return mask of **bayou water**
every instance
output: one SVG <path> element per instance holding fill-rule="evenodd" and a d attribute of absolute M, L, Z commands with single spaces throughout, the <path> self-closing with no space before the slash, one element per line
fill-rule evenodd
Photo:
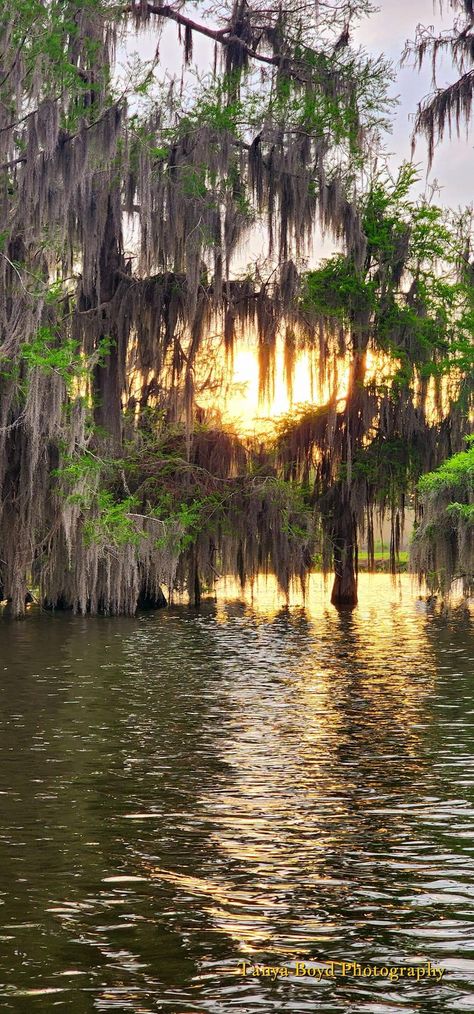
<path fill-rule="evenodd" d="M 474 638 L 467 618 L 445 620 L 421 603 L 407 576 L 394 584 L 387 575 L 361 578 L 361 604 L 354 612 L 336 613 L 318 576 L 314 577 L 306 602 L 282 603 L 273 585 L 259 584 L 244 602 L 228 587 L 198 612 L 184 605 L 130 619 L 87 618 L 31 612 L 23 623 L 0 622 L 0 1009 L 7 1011 L 124 1011 L 178 1014 L 297 1014 L 310 1011 L 378 1014 L 474 1010 Z M 446 969 L 441 983 L 343 977 L 318 982 L 293 976 L 276 981 L 239 973 L 241 960 L 272 965 L 345 960 L 380 965 L 436 963 Z"/>

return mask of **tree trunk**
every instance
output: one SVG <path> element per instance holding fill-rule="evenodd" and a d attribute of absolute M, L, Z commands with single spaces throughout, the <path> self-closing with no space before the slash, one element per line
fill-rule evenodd
<path fill-rule="evenodd" d="M 97 365 L 94 371 L 94 395 L 95 403 L 94 416 L 96 424 L 101 428 L 105 437 L 114 449 L 118 450 L 121 446 L 122 426 L 121 398 L 122 376 L 124 364 L 121 360 L 123 352 L 118 346 L 113 320 L 106 321 L 106 329 L 97 339 L 111 338 L 112 347 L 102 363 Z M 100 289 L 94 294 L 96 303 L 111 303 L 118 288 L 118 272 L 123 266 L 119 217 L 116 205 L 118 199 L 115 193 L 108 198 L 107 214 L 100 252 L 99 268 Z"/>
<path fill-rule="evenodd" d="M 331 597 L 331 603 L 337 607 L 355 607 L 358 601 L 357 550 L 357 543 L 355 533 L 355 526 L 350 504 L 347 501 L 342 505 L 334 524 L 333 534 L 334 556 L 334 565 L 335 577 Z"/>
<path fill-rule="evenodd" d="M 346 405 L 345 436 L 346 442 L 343 460 L 346 470 L 346 477 L 343 484 L 336 488 L 333 503 L 332 526 L 332 539 L 335 577 L 331 597 L 331 603 L 337 607 L 356 607 L 358 600 L 357 521 L 351 504 L 352 472 L 352 463 L 354 454 L 361 447 L 365 433 L 363 424 L 364 410 L 366 365 L 368 334 L 368 310 L 356 321 L 357 325 L 354 332 L 353 356 L 349 375 Z"/>
<path fill-rule="evenodd" d="M 121 447 L 121 390 L 119 368 L 119 360 L 117 348 L 113 346 L 110 351 L 103 365 L 96 365 L 94 373 L 94 395 L 95 399 L 94 418 L 96 425 L 100 427 L 101 435 L 116 449 Z"/>
<path fill-rule="evenodd" d="M 201 604 L 201 585 L 198 568 L 197 559 L 195 563 L 194 576 L 194 587 L 193 591 L 194 599 L 194 607 L 199 608 Z"/>

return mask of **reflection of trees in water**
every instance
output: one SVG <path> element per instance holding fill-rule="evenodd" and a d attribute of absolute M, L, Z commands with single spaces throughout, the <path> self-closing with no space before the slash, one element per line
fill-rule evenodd
<path fill-rule="evenodd" d="M 425 639 L 433 658 L 437 679 L 437 690 L 443 705 L 444 720 L 434 723 L 434 734 L 429 746 L 429 759 L 443 775 L 445 790 L 449 796 L 454 784 L 458 792 L 462 782 L 467 789 L 474 783 L 474 723 L 472 719 L 473 709 L 474 637 L 473 617 L 463 612 L 446 617 L 435 613 L 427 614 L 424 629 Z"/>
<path fill-rule="evenodd" d="M 97 973 L 104 988 L 137 983 L 143 986 L 173 985 L 192 975 L 196 966 L 184 938 L 191 930 L 205 935 L 210 921 L 198 898 L 191 908 L 176 885 L 149 877 L 150 864 L 200 875 L 208 857 L 208 831 L 201 819 L 200 795 L 220 782 L 226 770 L 218 755 L 219 737 L 225 735 L 225 712 L 219 704 L 220 662 L 213 646 L 212 627 L 185 612 L 135 621 L 57 617 L 9 628 L 2 661 L 7 670 L 3 682 L 4 732 L 0 745 L 2 789 L 8 789 L 8 796 L 2 796 L 2 822 L 9 843 L 2 850 L 2 879 L 9 889 L 2 915 L 4 923 L 30 923 L 32 928 L 15 932 L 25 956 L 15 973 L 15 986 L 40 985 L 66 966 L 83 971 L 82 985 L 97 986 Z M 82 1011 L 80 994 L 75 990 L 75 1009 Z M 103 881 L 112 875 L 125 876 L 124 881 Z M 38 983 L 38 959 L 45 974 Z M 43 960 L 46 932 L 48 961 Z M 149 818 L 132 820 L 126 814 Z M 126 880 L 136 874 L 143 880 Z"/>
<path fill-rule="evenodd" d="M 435 686 L 433 657 L 423 638 L 423 615 L 414 613 L 412 603 L 406 610 L 396 605 L 373 624 L 352 614 L 325 613 L 313 620 L 308 613 L 283 609 L 268 616 L 246 614 L 245 638 L 239 640 L 239 671 L 233 676 L 226 667 L 225 690 L 239 709 L 223 756 L 231 765 L 234 778 L 223 794 L 206 801 L 209 814 L 217 815 L 214 845 L 254 887 L 255 918 L 235 924 L 234 933 L 241 947 L 279 951 L 281 957 L 323 938 L 334 939 L 352 933 L 358 911 L 364 926 L 378 896 L 390 904 L 394 896 L 394 884 L 387 892 L 387 870 L 381 860 L 406 837 L 406 813 L 398 806 L 415 804 L 425 790 L 429 774 L 424 754 L 429 722 L 428 705 Z M 246 611 L 234 606 L 221 617 L 223 638 L 229 653 Z M 229 933 L 229 916 L 222 912 L 221 928 Z"/>
<path fill-rule="evenodd" d="M 453 631 L 412 603 L 400 604 L 396 595 L 379 610 L 383 577 L 359 611 L 341 614 L 326 609 L 323 599 L 308 602 L 306 608 L 259 608 L 259 603 L 206 604 L 200 614 L 181 608 L 138 621 L 53 619 L 43 640 L 15 627 L 16 648 L 10 649 L 11 711 L 21 713 L 25 745 L 41 732 L 40 747 L 12 775 L 11 786 L 33 817 L 19 819 L 16 832 L 27 841 L 21 873 L 28 881 L 13 892 L 11 917 L 32 918 L 48 930 L 48 969 L 78 968 L 91 977 L 98 970 L 102 988 L 149 988 L 153 996 L 218 1010 L 212 999 L 228 984 L 245 999 L 267 987 L 223 978 L 223 970 L 244 954 L 287 959 L 297 953 L 336 957 L 345 953 L 356 959 L 427 951 L 419 934 L 426 930 L 431 958 L 442 958 L 428 932 L 441 911 L 437 901 L 423 901 L 439 868 L 461 883 L 460 862 L 471 876 L 460 830 L 464 817 L 447 797 L 464 798 L 453 779 L 473 770 L 468 712 L 470 641 L 464 627 Z M 31 857 L 36 832 L 45 874 L 40 877 Z M 46 779 L 39 792 L 58 797 L 34 801 L 33 777 Z M 34 978 L 34 963 L 28 961 L 20 973 L 24 982 Z M 14 880 L 21 870 L 10 862 L 3 869 Z M 143 877 L 140 881 L 103 881 L 103 877 Z M 29 875 L 33 868 L 37 883 L 32 895 Z M 297 996 L 309 1002 L 301 984 Z M 442 914 L 452 914 L 444 898 Z M 459 843 L 448 835 L 460 831 Z"/>

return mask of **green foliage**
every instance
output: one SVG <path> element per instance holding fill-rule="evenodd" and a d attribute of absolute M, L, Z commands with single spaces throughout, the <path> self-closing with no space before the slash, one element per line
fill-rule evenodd
<path fill-rule="evenodd" d="M 405 229 L 404 216 L 399 213 L 407 208 L 407 196 L 417 177 L 415 167 L 410 164 L 403 164 L 395 181 L 388 182 L 383 178 L 376 178 L 372 183 L 364 200 L 362 210 L 362 217 L 364 232 L 366 236 L 369 256 L 378 255 L 378 259 L 386 260 L 391 258 L 395 251 L 397 242 L 403 235 Z"/>
<path fill-rule="evenodd" d="M 86 380 L 90 379 L 91 363 L 103 365 L 110 353 L 113 342 L 107 335 L 101 338 L 94 356 L 87 359 L 81 352 L 79 343 L 75 340 L 63 337 L 49 327 L 41 326 L 30 340 L 22 344 L 20 354 L 21 361 L 31 369 L 37 369 L 44 374 L 55 373 L 62 377 L 69 392 L 71 392 L 73 383 L 81 379 Z"/>
<path fill-rule="evenodd" d="M 426 578 L 429 589 L 449 597 L 456 579 L 460 577 L 464 596 L 472 595 L 474 585 L 474 436 L 467 439 L 467 449 L 446 459 L 438 469 L 423 476 L 419 483 L 419 487 L 423 503 L 423 511 L 412 541 L 411 554 L 418 572 Z"/>
<path fill-rule="evenodd" d="M 23 344 L 21 351 L 21 358 L 31 368 L 36 368 L 45 373 L 55 372 L 61 375 L 65 380 L 69 380 L 72 372 L 77 373 L 80 361 L 78 343 L 72 340 L 63 340 L 58 343 L 57 337 L 49 327 L 40 327 L 31 340 Z"/>
<path fill-rule="evenodd" d="M 83 0 L 66 5 L 62 0 L 48 0 L 47 4 L 38 0 L 19 0 L 14 6 L 12 44 L 18 46 L 21 51 L 27 74 L 31 80 L 41 77 L 42 93 L 43 98 L 56 98 L 64 92 L 68 93 L 70 100 L 64 126 L 69 129 L 77 127 L 79 118 L 91 119 L 94 115 L 94 101 L 89 101 L 89 109 L 85 109 L 81 100 L 86 93 L 90 99 L 104 92 L 109 82 L 108 70 L 102 66 L 99 43 L 93 39 L 81 39 L 81 65 L 72 58 L 76 39 L 79 34 L 79 22 L 75 15 L 75 8 L 99 17 L 106 12 L 109 19 L 112 14 L 111 5 L 105 0 Z M 87 70 L 94 68 L 94 80 L 87 80 Z M 79 100 L 75 109 L 74 101 L 75 97 Z M 5 8 L 5 17 L 10 13 Z M 0 14 L 0 29 L 3 18 Z"/>
<path fill-rule="evenodd" d="M 362 277 L 352 259 L 340 254 L 326 261 L 320 269 L 305 274 L 301 305 L 303 313 L 319 315 L 348 324 L 359 314 L 375 307 L 376 288 L 375 283 Z"/>
<path fill-rule="evenodd" d="M 412 486 L 420 474 L 420 460 L 418 450 L 400 437 L 395 436 L 391 439 L 384 439 L 377 437 L 366 446 L 358 449 L 352 463 L 352 473 L 354 480 L 364 480 L 371 488 L 373 498 L 382 506 L 389 505 L 395 507 L 408 486 Z M 345 477 L 348 468 L 344 464 L 341 470 L 341 478 Z"/>
<path fill-rule="evenodd" d="M 142 539 L 147 537 L 146 533 L 138 530 L 131 513 L 137 505 L 137 501 L 135 497 L 130 496 L 118 502 L 114 500 L 113 495 L 107 490 L 99 490 L 96 499 L 96 512 L 85 520 L 83 532 L 86 545 L 92 543 L 105 543 L 109 546 L 138 545 Z"/>
<path fill-rule="evenodd" d="M 300 307 L 308 319 L 322 317 L 330 327 L 342 325 L 357 347 L 361 336 L 364 346 L 377 353 L 382 352 L 393 361 L 393 372 L 386 382 L 396 398 L 402 390 L 414 389 L 418 379 L 440 378 L 450 373 L 470 377 L 474 369 L 474 289 L 471 275 L 464 267 L 466 238 L 458 220 L 427 201 L 415 202 L 410 199 L 410 191 L 416 179 L 416 171 L 412 165 L 402 167 L 396 180 L 388 183 L 386 179 L 376 180 L 362 201 L 361 212 L 367 247 L 364 264 L 359 268 L 351 257 L 338 254 L 324 262 L 320 268 L 305 275 Z"/>
<path fill-rule="evenodd" d="M 428 576 L 430 587 L 446 590 L 457 566 L 464 575 L 468 591 L 472 582 L 472 561 L 469 557 L 469 538 L 459 538 L 459 531 L 469 533 L 474 523 L 474 435 L 467 439 L 468 449 L 446 459 L 438 469 L 423 476 L 419 483 L 420 492 L 425 505 L 428 519 L 415 534 L 414 544 L 415 550 L 426 548 L 443 553 L 449 564 L 448 569 L 449 578 L 446 577 L 445 569 L 437 569 Z M 456 549 L 455 566 L 452 562 L 452 549 L 451 540 L 453 536 Z"/>
<path fill-rule="evenodd" d="M 467 450 L 460 452 L 443 462 L 441 466 L 436 470 L 423 476 L 419 484 L 420 491 L 424 497 L 443 492 L 453 497 L 458 496 L 462 493 L 466 495 L 474 493 L 474 444 L 471 437 Z M 452 503 L 452 508 L 458 510 L 461 505 Z"/>
<path fill-rule="evenodd" d="M 191 465 L 183 458 L 184 436 L 182 428 L 164 430 L 160 439 L 151 436 L 146 444 L 133 442 L 126 448 L 126 455 L 119 459 L 101 458 L 88 451 L 64 456 L 60 467 L 54 471 L 58 494 L 83 514 L 83 529 L 86 542 L 110 547 L 128 545 L 138 547 L 145 538 L 151 540 L 154 548 L 166 551 L 171 557 L 180 558 L 193 548 L 202 536 L 215 538 L 217 544 L 222 536 L 231 536 L 237 526 L 246 526 L 249 512 L 262 509 L 274 511 L 275 536 L 286 538 L 290 546 L 307 545 L 311 528 L 312 510 L 310 491 L 299 485 L 255 470 L 234 478 L 217 479 L 204 468 Z"/>
<path fill-rule="evenodd" d="M 462 504 L 454 502 L 454 503 L 448 505 L 446 513 L 459 516 L 466 522 L 474 525 L 474 504 Z"/>
<path fill-rule="evenodd" d="M 361 122 L 367 130 L 389 126 L 387 115 L 393 103 L 387 96 L 387 85 L 393 77 L 392 66 L 383 59 L 369 59 L 363 54 L 326 52 L 321 48 L 316 49 L 304 44 L 303 39 L 295 43 L 293 56 L 311 76 L 314 82 L 314 88 L 303 89 L 298 80 L 282 73 L 278 78 L 272 101 L 272 111 L 277 120 L 301 132 L 321 137 L 330 137 L 334 144 L 349 149 L 354 165 L 361 166 L 363 161 L 359 143 Z"/>
<path fill-rule="evenodd" d="M 57 491 L 67 502 L 78 509 L 84 516 L 83 533 L 86 546 L 95 543 L 109 547 L 129 545 L 137 546 L 143 538 L 147 538 L 147 534 L 141 530 L 132 516 L 139 504 L 138 498 L 131 494 L 119 499 L 115 490 L 110 489 L 110 484 L 115 482 L 117 477 L 117 462 L 110 459 L 102 459 L 87 451 L 69 456 L 65 455 L 61 466 L 53 471 L 53 475 L 57 481 Z"/>
<path fill-rule="evenodd" d="M 206 87 L 201 87 L 194 104 L 192 112 L 180 119 L 179 128 L 180 133 L 187 132 L 195 127 L 204 125 L 218 132 L 238 133 L 241 126 L 253 123 L 259 102 L 258 97 L 250 95 L 245 103 L 238 97 L 240 89 L 243 83 L 243 75 L 241 70 L 235 70 L 231 73 L 218 76 Z"/>
<path fill-rule="evenodd" d="M 224 491 L 222 494 L 214 493 L 207 496 L 197 495 L 191 499 L 171 504 L 169 497 L 160 498 L 160 504 L 154 507 L 152 513 L 163 521 L 163 534 L 155 541 L 158 548 L 166 548 L 176 555 L 180 555 L 195 544 L 201 532 L 211 533 L 217 529 L 218 525 L 222 524 L 226 499 Z"/>
<path fill-rule="evenodd" d="M 84 451 L 82 454 L 78 453 L 69 456 L 64 454 L 61 466 L 52 471 L 53 477 L 62 481 L 66 487 L 71 488 L 83 480 L 90 480 L 95 474 L 100 473 L 106 463 L 88 451 Z"/>

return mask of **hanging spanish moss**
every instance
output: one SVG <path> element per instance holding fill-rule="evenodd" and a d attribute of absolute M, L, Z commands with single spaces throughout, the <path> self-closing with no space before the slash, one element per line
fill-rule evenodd
<path fill-rule="evenodd" d="M 318 222 L 342 240 L 360 265 L 366 245 L 357 207 L 355 165 L 375 125 L 373 96 L 387 68 L 334 43 L 334 28 L 351 20 L 344 2 L 316 16 L 282 8 L 269 13 L 263 34 L 259 7 L 238 3 L 219 12 L 217 25 L 190 19 L 180 7 L 67 3 L 50 2 L 35 16 L 26 8 L 9 8 L 1 14 L 0 153 L 1 417 L 0 421 L 1 585 L 15 615 L 22 615 L 28 586 L 33 582 L 48 605 L 84 611 L 133 612 L 142 598 L 159 599 L 161 583 L 171 589 L 186 583 L 196 599 L 202 581 L 210 580 L 216 564 L 244 576 L 272 566 L 283 587 L 308 564 L 307 534 L 295 541 L 286 522 L 292 501 L 270 469 L 260 477 L 253 459 L 225 452 L 230 436 L 208 433 L 209 461 L 197 436 L 196 371 L 210 329 L 221 330 L 228 355 L 242 332 L 254 332 L 260 347 L 261 391 L 270 387 L 278 330 L 285 326 L 289 336 L 298 316 L 299 260 Z M 158 40 L 165 21 L 177 22 L 189 66 L 196 32 L 215 40 L 219 59 L 207 91 L 155 85 L 156 60 L 135 69 L 122 90 L 115 69 L 115 47 L 132 31 L 154 31 Z M 156 441 L 160 425 L 182 433 L 183 473 L 176 465 L 176 485 L 163 504 L 159 485 L 146 500 L 127 478 L 127 464 L 142 447 L 143 434 Z M 244 239 L 258 222 L 265 223 L 271 265 L 267 279 L 259 268 L 239 279 L 233 267 Z M 202 490 L 196 474 L 229 487 L 225 519 L 212 535 L 187 517 L 194 501 L 207 506 L 215 491 Z M 367 84 L 357 84 L 362 66 Z"/>
<path fill-rule="evenodd" d="M 442 141 L 446 133 L 451 137 L 454 130 L 458 137 L 462 126 L 469 127 L 472 112 L 474 92 L 474 9 L 471 0 L 452 0 L 451 6 L 457 14 L 452 31 L 435 36 L 431 28 L 419 27 L 416 41 L 406 47 L 405 58 L 413 57 L 420 68 L 427 59 L 431 60 L 434 90 L 419 106 L 415 122 L 414 142 L 418 134 L 427 138 L 430 167 L 433 161 L 435 144 Z M 437 68 L 439 59 L 446 53 L 450 55 L 455 69 L 459 75 L 458 79 L 448 85 L 439 86 L 437 80 Z"/>
<path fill-rule="evenodd" d="M 170 595 L 187 590 L 198 605 L 203 587 L 210 590 L 221 575 L 235 575 L 244 587 L 247 578 L 258 572 L 275 573 L 282 591 L 287 594 L 292 580 L 304 581 L 311 559 L 313 541 L 311 513 L 292 487 L 278 479 L 269 456 L 251 450 L 229 433 L 202 427 L 192 435 L 190 455 L 186 453 L 185 428 L 179 427 L 171 434 L 167 427 L 160 438 L 138 438 L 125 461 L 114 460 L 106 464 L 87 452 L 80 458 L 73 458 L 58 476 L 55 495 L 50 506 L 50 536 L 35 556 L 35 576 L 46 604 L 82 612 L 134 613 L 141 599 L 159 606 L 163 599 L 162 584 Z M 53 521 L 60 515 L 61 523 L 55 526 Z"/>
<path fill-rule="evenodd" d="M 439 210 L 422 202 L 417 208 L 407 200 L 412 170 L 405 168 L 391 187 L 375 185 L 363 203 L 362 217 L 367 235 L 367 256 L 363 272 L 358 270 L 351 257 L 335 257 L 307 277 L 301 299 L 304 313 L 331 338 L 334 361 L 345 346 L 346 384 L 344 394 L 338 393 L 341 366 L 332 373 L 335 378 L 328 402 L 289 421 L 279 434 L 277 449 L 284 476 L 312 490 L 312 501 L 322 523 L 322 568 L 336 571 L 332 599 L 334 605 L 354 605 L 357 601 L 358 548 L 361 537 L 367 537 L 369 569 L 375 569 L 374 544 L 374 514 L 381 523 L 387 514 L 390 521 L 390 570 L 396 572 L 407 506 L 414 506 L 418 479 L 460 448 L 467 430 L 473 393 L 472 350 L 472 309 L 474 293 L 470 260 L 470 216 L 449 221 Z M 444 243 L 451 251 L 451 263 L 443 265 L 452 279 L 439 300 L 437 265 Z M 449 351 L 454 326 L 459 344 Z M 332 362 L 328 347 L 324 349 L 324 363 Z M 370 356 L 377 365 L 371 376 L 368 364 Z"/>
<path fill-rule="evenodd" d="M 427 584 L 432 593 L 440 593 L 445 601 L 460 591 L 466 597 L 472 596 L 474 589 L 474 447 L 469 448 L 446 460 L 438 470 L 424 476 L 420 483 L 421 496 L 418 511 L 419 518 L 412 547 L 412 562 L 416 571 Z"/>
<path fill-rule="evenodd" d="M 452 301 L 435 290 L 436 265 L 445 239 L 461 233 L 421 207 L 409 217 L 405 169 L 394 185 L 369 170 L 387 109 L 388 65 L 352 48 L 353 4 L 334 2 L 302 10 L 290 1 L 262 13 L 260 5 L 240 1 L 213 11 L 141 2 L 124 5 L 48 0 L 35 13 L 21 4 L 0 14 L 0 392 L 0 584 L 15 616 L 23 615 L 28 587 L 35 586 L 46 605 L 84 612 L 133 613 L 139 603 L 163 603 L 163 593 L 185 588 L 196 603 L 220 572 L 237 574 L 243 583 L 261 569 L 275 572 L 284 591 L 311 566 L 315 526 L 323 519 L 325 561 L 335 566 L 334 603 L 353 604 L 357 596 L 357 539 L 365 524 L 373 532 L 373 510 L 391 510 L 393 562 L 399 545 L 406 490 L 422 468 L 435 467 L 441 454 L 458 450 L 471 397 L 460 347 L 466 335 L 471 233 L 464 225 L 462 256 L 448 266 L 456 276 Z M 271 393 L 278 341 L 284 338 L 286 383 L 291 387 L 297 353 L 306 348 L 314 367 L 319 407 L 295 422 L 273 447 L 249 446 L 216 426 L 199 404 L 204 362 L 210 391 L 221 366 L 212 360 L 211 334 L 229 360 L 239 339 L 251 334 L 258 345 L 260 395 Z M 182 84 L 159 76 L 159 38 L 166 23 L 176 23 L 184 51 Z M 155 33 L 158 47 L 152 61 L 130 64 L 123 80 L 116 63 L 116 48 L 143 31 Z M 316 272 L 304 271 L 304 259 L 317 235 L 329 233 L 343 251 Z M 195 35 L 211 40 L 217 49 L 214 71 L 204 83 L 191 70 Z M 367 365 L 371 352 L 392 361 L 392 375 L 378 381 Z M 264 252 L 243 268 L 244 245 L 263 235 Z M 407 450 L 388 468 L 382 448 L 388 443 Z M 443 379 L 454 366 L 462 378 L 449 391 Z M 419 254 L 420 235 L 429 226 L 426 252 Z"/>

